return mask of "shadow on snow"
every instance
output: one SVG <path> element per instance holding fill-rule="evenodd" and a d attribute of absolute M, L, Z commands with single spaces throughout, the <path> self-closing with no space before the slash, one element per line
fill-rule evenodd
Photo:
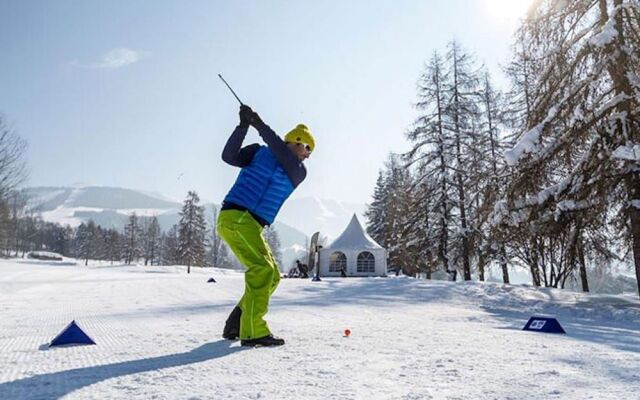
<path fill-rule="evenodd" d="M 223 357 L 246 348 L 238 347 L 230 347 L 231 341 L 219 341 L 205 344 L 188 352 L 96 366 L 73 369 L 28 377 L 0 384 L 0 399 L 9 399 L 27 398 L 32 399 L 46 399 L 59 398 L 87 386 L 113 378 L 117 377 L 198 363 Z"/>

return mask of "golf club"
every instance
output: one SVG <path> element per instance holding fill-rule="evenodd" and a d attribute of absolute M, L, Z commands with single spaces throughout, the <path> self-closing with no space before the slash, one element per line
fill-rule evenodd
<path fill-rule="evenodd" d="M 240 105 L 244 105 L 242 101 L 239 98 L 234 91 L 222 76 L 221 74 L 218 74 L 219 77 L 224 83 L 235 97 L 238 101 L 239 101 Z"/>

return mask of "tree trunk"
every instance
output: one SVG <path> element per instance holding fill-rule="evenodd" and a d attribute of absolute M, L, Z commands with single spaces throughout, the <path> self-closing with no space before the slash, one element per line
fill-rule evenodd
<path fill-rule="evenodd" d="M 636 274 L 639 296 L 640 294 L 640 209 L 638 208 L 640 201 L 640 173 L 631 172 L 625 179 L 625 182 L 630 204 L 628 209 L 632 238 L 632 251 Z"/>
<path fill-rule="evenodd" d="M 540 274 L 539 273 L 539 268 L 537 264 L 532 263 L 529 265 L 532 278 L 532 282 L 534 286 L 539 287 L 541 286 Z"/>
<path fill-rule="evenodd" d="M 469 242 L 468 237 L 466 216 L 465 195 L 462 177 L 460 173 L 458 173 L 459 195 L 461 227 L 462 233 L 462 250 L 463 272 L 463 279 L 466 281 L 471 280 L 470 262 L 469 251 Z"/>
<path fill-rule="evenodd" d="M 615 60 L 609 68 L 609 73 L 614 83 L 616 90 L 616 95 L 623 94 L 628 98 L 620 103 L 619 109 L 629 117 L 634 114 L 632 103 L 632 99 L 638 99 L 634 95 L 634 91 L 629 78 L 632 70 L 627 53 L 621 50 L 627 45 L 623 18 L 623 13 L 619 10 L 615 16 L 615 29 L 618 34 L 616 38 L 616 45 Z M 629 204 L 628 209 L 632 239 L 632 248 L 639 294 L 640 296 L 640 208 L 640 174 L 632 169 L 624 178 Z M 626 137 L 629 133 L 631 141 L 638 141 L 637 124 L 634 129 L 627 119 L 625 127 L 622 121 L 618 121 L 615 133 L 616 137 Z M 600 0 L 601 19 L 603 20 L 607 17 L 606 10 L 606 1 Z M 614 0 L 613 5 L 618 9 L 622 7 L 623 0 Z"/>
<path fill-rule="evenodd" d="M 633 240 L 633 254 L 639 295 L 640 295 L 640 210 L 632 207 L 631 216 L 631 225 Z"/>
<path fill-rule="evenodd" d="M 485 281 L 485 260 L 484 253 L 483 255 L 481 251 L 478 257 L 478 262 L 479 280 L 481 281 Z"/>
<path fill-rule="evenodd" d="M 506 253 L 506 250 L 504 245 L 502 245 L 501 248 L 501 265 L 503 276 L 503 283 L 508 284 L 510 283 L 509 273 L 508 269 Z"/>
<path fill-rule="evenodd" d="M 584 292 L 590 292 L 589 288 L 587 276 L 586 266 L 584 252 L 583 244 L 581 243 L 578 249 L 579 266 L 580 270 L 580 275 L 582 286 L 583 293 Z"/>

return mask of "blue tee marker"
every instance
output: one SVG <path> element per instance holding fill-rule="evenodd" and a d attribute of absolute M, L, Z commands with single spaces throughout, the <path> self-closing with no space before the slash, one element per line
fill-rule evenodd
<path fill-rule="evenodd" d="M 96 344 L 77 324 L 74 319 L 70 324 L 65 327 L 51 342 L 48 347 L 51 347 L 72 344 L 79 344 L 94 345 Z"/>
<path fill-rule="evenodd" d="M 549 333 L 553 333 L 566 334 L 565 330 L 561 326 L 555 317 L 549 316 L 532 316 L 522 330 L 528 331 L 532 331 Z"/>

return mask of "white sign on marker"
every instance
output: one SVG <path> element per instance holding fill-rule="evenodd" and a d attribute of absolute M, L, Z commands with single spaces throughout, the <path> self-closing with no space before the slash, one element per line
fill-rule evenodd
<path fill-rule="evenodd" d="M 532 329 L 539 330 L 543 328 L 547 321 L 543 320 L 533 320 L 529 328 Z"/>

